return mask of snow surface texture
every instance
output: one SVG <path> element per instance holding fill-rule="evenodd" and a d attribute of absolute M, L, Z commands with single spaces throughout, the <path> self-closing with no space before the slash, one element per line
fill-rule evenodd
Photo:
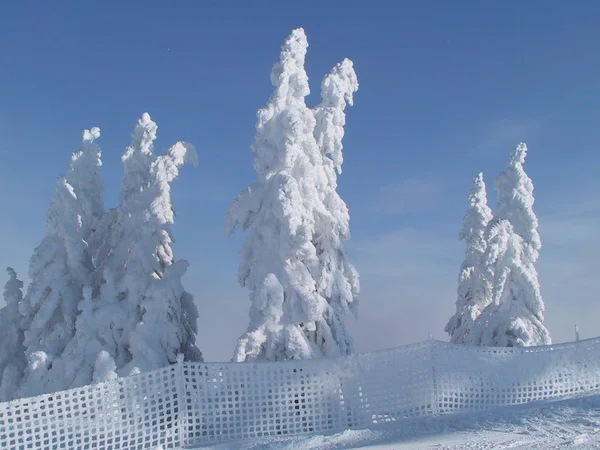
<path fill-rule="evenodd" d="M 287 437 L 282 438 L 270 437 L 201 448 L 215 450 L 332 450 L 336 449 L 375 450 L 498 450 L 506 449 L 535 450 L 567 449 L 586 450 L 600 448 L 600 395 L 551 403 L 546 402 L 507 408 L 491 412 L 436 416 L 404 421 L 395 426 L 364 430 L 348 430 L 336 434 Z"/>
<path fill-rule="evenodd" d="M 525 172 L 523 166 L 527 153 L 527 146 L 522 143 L 515 148 L 510 157 L 508 167 L 496 178 L 496 190 L 498 194 L 498 203 L 494 217 L 487 226 L 485 238 L 487 245 L 484 257 L 484 265 L 485 277 L 490 281 L 492 288 L 491 302 L 477 319 L 472 334 L 470 342 L 481 345 L 498 346 L 523 346 L 546 345 L 552 342 L 548 331 L 543 324 L 544 303 L 541 295 L 537 272 L 535 266 L 541 247 L 537 218 L 533 210 L 534 199 L 532 182 Z"/>
<path fill-rule="evenodd" d="M 315 357 L 345 355 L 354 352 L 353 343 L 344 323 L 344 315 L 356 311 L 359 288 L 358 274 L 345 255 L 342 242 L 350 237 L 348 208 L 337 193 L 337 173 L 341 173 L 342 153 L 346 106 L 351 103 L 359 85 L 351 61 L 344 60 L 322 81 L 321 104 L 311 111 L 304 101 L 310 90 L 304 65 L 308 44 L 304 31 L 300 28 L 293 31 L 283 45 L 279 61 L 272 69 L 271 80 L 275 90 L 265 107 L 258 112 L 255 141 L 252 147 L 255 155 L 254 166 L 259 179 L 232 202 L 227 221 L 229 234 L 239 225 L 246 234 L 238 275 L 239 283 L 250 290 L 251 307 L 249 329 L 238 341 L 234 354 L 233 361 L 305 359 Z"/>
<path fill-rule="evenodd" d="M 466 243 L 465 258 L 461 267 L 458 281 L 459 285 L 457 291 L 456 312 L 446 325 L 445 330 L 450 336 L 450 342 L 463 344 L 470 343 L 470 334 L 476 320 L 491 300 L 491 288 L 489 280 L 483 274 L 483 259 L 487 246 L 487 242 L 485 238 L 485 230 L 492 217 L 492 213 L 487 204 L 487 194 L 482 172 L 475 179 L 468 199 L 470 207 L 465 214 L 461 230 L 458 237 Z"/>
<path fill-rule="evenodd" d="M 345 357 L 280 362 L 236 363 L 189 363 L 180 358 L 178 364 L 154 371 L 81 388 L 0 404 L 0 448 L 7 450 L 77 448 L 125 449 L 156 448 L 189 448 L 226 443 L 228 448 L 246 442 L 269 439 L 283 439 L 301 435 L 331 434 L 349 430 L 408 429 L 415 424 L 440 423 L 435 416 L 486 411 L 541 401 L 565 399 L 600 392 L 600 337 L 589 340 L 551 346 L 519 348 L 497 348 L 460 345 L 434 341 L 373 353 Z M 462 415 L 454 415 L 460 423 Z"/>

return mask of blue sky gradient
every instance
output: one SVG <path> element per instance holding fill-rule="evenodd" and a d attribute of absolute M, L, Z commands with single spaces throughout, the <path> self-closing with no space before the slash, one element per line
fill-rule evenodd
<path fill-rule="evenodd" d="M 574 323 L 580 323 L 582 337 L 600 335 L 598 295 L 600 200 L 597 172 L 600 161 L 600 52 L 599 2 L 497 2 L 459 1 L 347 2 L 151 2 L 2 2 L 0 12 L 0 187 L 4 193 L 0 231 L 0 266 L 13 265 L 26 282 L 28 258 L 44 234 L 45 215 L 56 176 L 65 170 L 72 151 L 78 149 L 82 129 L 100 126 L 107 206 L 116 206 L 122 173 L 120 159 L 136 119 L 146 110 L 158 124 L 157 152 L 182 139 L 192 142 L 199 150 L 200 166 L 186 170 L 174 185 L 176 256 L 192 262 L 184 284 L 195 296 L 201 313 L 199 344 L 208 360 L 229 360 L 236 339 L 247 327 L 248 294 L 235 283 L 241 234 L 226 239 L 223 220 L 230 200 L 254 179 L 251 149 L 256 113 L 272 92 L 268 76 L 285 37 L 296 27 L 304 27 L 310 44 L 306 68 L 312 84 L 309 106 L 318 104 L 320 80 L 343 57 L 353 59 L 361 86 L 347 115 L 344 170 L 339 189 L 350 209 L 352 236 L 347 248 L 361 274 L 363 290 L 358 322 L 352 325 L 360 351 L 424 340 L 429 332 L 444 340 L 443 325 L 454 309 L 456 279 L 463 254 L 462 244 L 456 241 L 472 177 L 483 170 L 492 206 L 496 203 L 492 180 L 504 167 L 511 149 L 522 140 L 530 149 L 526 169 L 534 182 L 543 247 L 538 267 L 547 309 L 547 324 L 556 342 L 572 339 Z"/>

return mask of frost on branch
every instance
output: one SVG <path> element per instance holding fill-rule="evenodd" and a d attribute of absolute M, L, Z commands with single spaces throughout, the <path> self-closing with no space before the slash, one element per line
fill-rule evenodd
<path fill-rule="evenodd" d="M 348 211 L 336 192 L 335 163 L 327 154 L 332 152 L 339 156 L 344 119 L 343 108 L 354 91 L 355 83 L 346 94 L 338 79 L 353 75 L 351 63 L 345 62 L 336 69 L 325 84 L 332 87 L 324 92 L 323 104 L 313 112 L 304 103 L 309 90 L 304 64 L 308 44 L 303 29 L 295 29 L 287 39 L 282 48 L 279 62 L 274 67 L 270 78 L 276 89 L 266 106 L 259 111 L 254 145 L 254 166 L 259 179 L 232 202 L 227 219 L 227 231 L 231 232 L 239 225 L 246 233 L 238 275 L 240 284 L 250 290 L 251 307 L 248 331 L 239 340 L 234 355 L 234 361 L 262 359 L 276 360 L 295 359 L 344 354 L 352 352 L 352 343 L 343 323 L 343 314 L 354 308 L 359 276 L 343 255 L 340 239 L 348 237 Z M 316 115 L 322 123 L 318 131 Z M 320 135 L 322 148 L 316 141 Z M 342 100 L 335 98 L 341 92 Z"/>
<path fill-rule="evenodd" d="M 488 279 L 485 275 L 485 268 L 483 258 L 487 245 L 485 237 L 485 230 L 492 217 L 491 211 L 487 204 L 487 198 L 486 187 L 481 172 L 474 180 L 468 199 L 470 208 L 466 211 L 458 238 L 466 243 L 465 258 L 461 266 L 459 277 L 459 285 L 457 290 L 456 311 L 446 325 L 445 330 L 450 336 L 450 341 L 463 344 L 470 343 L 470 333 L 476 319 L 491 301 L 491 287 Z"/>

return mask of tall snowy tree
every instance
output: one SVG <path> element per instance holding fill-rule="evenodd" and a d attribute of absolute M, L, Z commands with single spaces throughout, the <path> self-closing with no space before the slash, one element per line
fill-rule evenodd
<path fill-rule="evenodd" d="M 105 364 L 114 365 L 121 376 L 133 372 L 151 370 L 175 361 L 177 353 L 183 353 L 187 359 L 201 360 L 201 354 L 195 345 L 197 311 L 190 294 L 183 289 L 180 282 L 188 263 L 182 260 L 174 264 L 171 242 L 171 225 L 174 219 L 170 195 L 170 184 L 178 175 L 178 168 L 185 163 L 197 163 L 196 151 L 190 144 L 178 142 L 162 156 L 154 157 L 153 150 L 157 127 L 146 112 L 139 120 L 133 132 L 131 146 L 127 148 L 122 158 L 125 171 L 118 207 L 108 215 L 102 226 L 107 228 L 105 249 L 100 249 L 104 282 L 96 313 L 108 325 L 99 330 L 99 336 L 106 344 L 102 358 Z"/>
<path fill-rule="evenodd" d="M 458 280 L 459 284 L 457 290 L 456 311 L 445 326 L 445 330 L 450 336 L 450 342 L 465 344 L 470 343 L 470 333 L 476 319 L 491 301 L 491 287 L 488 279 L 485 275 L 485 271 L 483 258 L 487 245 L 485 237 L 485 230 L 492 217 L 492 213 L 487 204 L 486 186 L 481 172 L 474 180 L 468 199 L 469 207 L 464 216 L 462 226 L 458 239 L 466 243 L 465 258 L 461 266 Z"/>
<path fill-rule="evenodd" d="M 66 346 L 75 333 L 75 322 L 84 284 L 84 280 L 88 280 L 89 270 L 87 258 L 87 244 L 81 237 L 81 217 L 78 210 L 77 198 L 73 188 L 63 175 L 57 181 L 52 202 L 47 213 L 46 235 L 31 257 L 29 275 L 31 281 L 20 312 L 26 317 L 25 345 L 28 362 L 19 395 L 24 396 L 36 395 L 45 391 L 48 381 L 48 372 L 56 359 L 60 357 Z"/>
<path fill-rule="evenodd" d="M 335 172 L 326 168 L 339 168 L 344 116 L 343 112 L 357 86 L 351 64 L 340 66 L 324 83 L 323 104 L 313 112 L 304 103 L 309 90 L 304 64 L 308 44 L 303 29 L 297 29 L 285 40 L 279 61 L 272 70 L 271 80 L 276 89 L 268 103 L 258 114 L 256 139 L 252 147 L 258 180 L 233 200 L 228 216 L 228 233 L 239 225 L 246 233 L 238 276 L 240 284 L 249 289 L 251 304 L 249 330 L 238 339 L 233 361 L 299 359 L 347 353 L 352 350 L 352 343 L 342 321 L 342 313 L 354 309 L 359 277 L 344 257 L 340 240 L 348 236 L 347 209 L 335 191 Z"/>
<path fill-rule="evenodd" d="M 326 333 L 330 330 L 331 336 L 322 337 L 318 335 L 312 338 L 320 345 L 336 345 L 331 349 L 325 349 L 324 354 L 337 354 L 336 349 L 342 354 L 353 354 L 353 341 L 344 323 L 344 316 L 351 312 L 355 313 L 358 304 L 359 278 L 356 270 L 346 257 L 343 247 L 342 241 L 350 238 L 349 219 L 348 208 L 337 192 L 337 174 L 342 172 L 343 154 L 342 155 L 345 120 L 345 109 L 347 105 L 353 105 L 353 95 L 358 89 L 358 80 L 351 61 L 346 59 L 334 67 L 321 83 L 321 104 L 313 110 L 316 121 L 314 135 L 322 154 L 322 164 L 319 169 L 323 170 L 327 180 L 326 188 L 320 193 L 324 208 L 318 208 L 315 212 L 315 234 L 313 238 L 319 259 L 320 271 L 317 281 L 317 292 L 326 299 L 330 307 L 323 314 L 328 327 L 321 331 Z"/>
<path fill-rule="evenodd" d="M 544 303 L 541 294 L 535 263 L 538 259 L 541 242 L 538 230 L 538 221 L 533 209 L 533 184 L 523 168 L 527 153 L 527 146 L 522 143 L 517 146 L 511 155 L 508 166 L 497 178 L 496 183 L 498 202 L 495 216 L 489 224 L 486 231 L 487 249 L 485 253 L 486 276 L 492 281 L 492 301 L 477 320 L 473 333 L 473 342 L 480 345 L 497 346 L 523 346 L 546 345 L 552 342 L 548 331 L 543 324 Z"/>
<path fill-rule="evenodd" d="M 95 256 L 104 239 L 99 232 L 100 223 L 105 216 L 101 175 L 101 149 L 94 141 L 100 137 L 100 129 L 96 127 L 83 132 L 82 147 L 72 155 L 70 167 L 65 179 L 72 187 L 77 200 L 76 205 L 79 218 L 78 234 L 86 244 L 79 276 L 82 289 L 77 308 L 77 316 L 75 320 L 75 333 L 65 347 L 60 357 L 55 360 L 48 372 L 45 390 L 52 391 L 85 385 L 92 381 L 92 368 L 98 354 L 102 349 L 102 345 L 97 336 L 97 324 L 94 319 L 92 309 L 92 298 L 99 293 L 101 278 L 95 266 Z"/>
<path fill-rule="evenodd" d="M 24 319 L 19 310 L 23 297 L 22 291 L 23 282 L 18 279 L 15 271 L 10 266 L 7 270 L 9 277 L 4 289 L 4 300 L 6 304 L 0 311 L 0 364 L 0 402 L 8 401 L 14 399 L 16 394 L 27 363 L 24 345 Z"/>
<path fill-rule="evenodd" d="M 153 278 L 142 298 L 140 304 L 142 315 L 130 338 L 130 347 L 135 366 L 142 370 L 150 370 L 176 362 L 177 354 L 182 353 L 186 360 L 202 361 L 202 355 L 195 344 L 198 314 L 192 295 L 184 290 L 181 280 L 187 269 L 189 263 L 184 260 L 175 261 L 171 247 L 171 226 L 174 222 L 174 215 L 170 193 L 170 183 L 178 177 L 180 167 L 187 163 L 197 165 L 197 156 L 194 147 L 186 143 L 178 142 L 163 155 L 155 159 L 150 168 L 151 182 L 148 188 L 149 210 L 142 240 L 137 243 L 145 253 L 151 247 L 153 254 L 149 254 Z"/>
<path fill-rule="evenodd" d="M 67 174 L 58 178 L 52 202 L 48 211 L 45 237 L 35 250 L 30 263 L 30 285 L 25 298 L 21 303 L 22 321 L 27 329 L 24 336 L 27 362 L 19 392 L 21 396 L 33 395 L 51 390 L 57 390 L 69 387 L 71 382 L 64 369 L 66 359 L 63 353 L 75 339 L 79 342 L 84 336 L 78 336 L 76 323 L 85 287 L 98 290 L 98 282 L 93 278 L 94 270 L 93 256 L 95 249 L 90 243 L 94 243 L 93 234 L 101 217 L 104 213 L 100 175 L 101 149 L 93 142 L 101 135 L 98 127 L 83 131 L 82 147 L 73 154 Z"/>

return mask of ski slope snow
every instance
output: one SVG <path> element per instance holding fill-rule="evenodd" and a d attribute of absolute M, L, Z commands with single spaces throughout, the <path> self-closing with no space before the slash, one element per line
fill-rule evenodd
<path fill-rule="evenodd" d="M 423 418 L 390 424 L 377 429 L 361 430 L 351 430 L 329 435 L 318 435 L 277 439 L 258 439 L 203 448 L 213 450 L 248 450 L 252 449 L 289 450 L 361 449 L 378 450 L 382 449 L 415 450 L 430 449 L 443 450 L 524 449 L 600 449 L 600 395 L 557 402 L 541 402 L 531 405 L 524 405 L 474 414 L 457 414 Z"/>

